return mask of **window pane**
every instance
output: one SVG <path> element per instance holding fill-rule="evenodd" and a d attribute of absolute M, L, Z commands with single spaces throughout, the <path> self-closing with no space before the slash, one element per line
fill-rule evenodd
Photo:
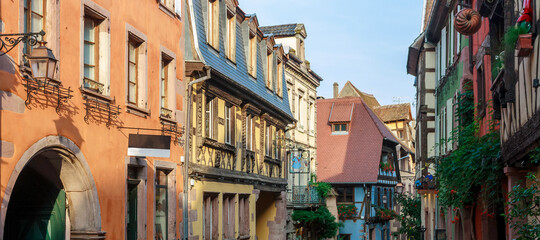
<path fill-rule="evenodd" d="M 128 49 L 129 61 L 134 63 L 136 59 L 136 51 L 135 51 L 136 49 L 132 43 L 129 43 L 128 45 Z"/>
<path fill-rule="evenodd" d="M 42 23 L 43 17 L 35 14 L 32 14 L 31 25 L 32 29 L 30 30 L 33 32 L 38 32 L 42 30 L 43 28 L 43 21 Z"/>
<path fill-rule="evenodd" d="M 32 0 L 31 3 L 31 5 L 32 11 L 37 13 L 41 15 L 43 15 L 43 0 Z"/>
<path fill-rule="evenodd" d="M 95 45 L 91 43 L 85 43 L 84 46 L 84 64 L 95 65 L 94 60 L 95 62 L 95 55 L 94 57 L 95 50 L 94 52 Z"/>
<path fill-rule="evenodd" d="M 341 127 L 341 131 L 347 131 L 347 125 L 346 124 L 342 124 Z"/>
<path fill-rule="evenodd" d="M 95 67 L 85 65 L 84 68 L 84 77 L 89 79 L 94 80 L 95 78 L 94 74 L 95 72 Z"/>
<path fill-rule="evenodd" d="M 156 184 L 161 185 L 167 185 L 167 173 L 163 170 L 158 170 L 160 169 L 156 170 Z"/>
<path fill-rule="evenodd" d="M 136 66 L 135 64 L 131 63 L 129 63 L 129 82 L 134 83 L 134 84 L 137 83 L 136 78 L 137 71 Z"/>
<path fill-rule="evenodd" d="M 137 102 L 136 97 L 136 85 L 132 83 L 129 83 L 129 87 L 128 100 L 130 103 L 135 103 Z"/>
<path fill-rule="evenodd" d="M 164 240 L 168 239 L 167 238 L 167 189 L 162 187 L 156 187 L 156 194 L 155 199 L 156 199 L 155 222 L 155 239 Z"/>
<path fill-rule="evenodd" d="M 93 20 L 89 18 L 85 18 L 84 21 L 84 40 L 86 41 L 93 42 L 95 41 L 94 32 L 94 22 Z"/>

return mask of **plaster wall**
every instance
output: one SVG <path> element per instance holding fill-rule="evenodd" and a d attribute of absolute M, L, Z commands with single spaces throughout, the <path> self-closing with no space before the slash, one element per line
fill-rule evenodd
<path fill-rule="evenodd" d="M 81 85 L 81 52 L 82 44 L 81 35 L 83 3 L 91 3 L 86 1 L 61 1 L 55 15 L 48 18 L 58 18 L 58 25 L 45 28 L 47 38 L 55 38 L 58 42 L 56 57 L 59 61 L 58 73 L 59 79 L 65 88 L 71 88 L 73 97 L 61 106 L 58 114 L 55 110 L 56 105 L 55 98 L 38 94 L 26 108 L 20 101 L 8 103 L 16 106 L 4 108 L 2 99 L 0 114 L 0 138 L 11 146 L 10 154 L 5 154 L 2 150 L 0 172 L 0 197 L 5 203 L 7 185 L 17 163 L 27 149 L 39 140 L 47 136 L 60 136 L 70 139 L 80 150 L 85 157 L 95 182 L 100 205 L 101 230 L 107 233 L 107 239 L 124 239 L 125 235 L 126 163 L 128 139 L 129 134 L 138 133 L 134 130 L 122 129 L 117 127 L 140 127 L 158 129 L 162 127 L 159 117 L 160 107 L 159 82 L 153 79 L 159 79 L 161 50 L 165 48 L 173 52 L 177 59 L 174 66 L 174 79 L 169 85 L 173 92 L 169 96 L 176 106 L 181 105 L 183 92 L 176 92 L 175 83 L 183 81 L 182 29 L 183 25 L 181 21 L 160 9 L 159 4 L 151 0 L 140 1 L 136 5 L 127 0 L 97 0 L 93 2 L 110 12 L 110 72 L 104 73 L 110 75 L 110 97 L 116 99 L 115 104 L 120 106 L 120 115 L 109 128 L 104 122 L 92 118 L 88 121 L 83 120 L 86 113 L 83 97 L 79 89 Z M 147 36 L 148 88 L 148 108 L 149 114 L 144 117 L 126 111 L 127 78 L 125 65 L 127 54 L 126 24 L 132 26 Z M 0 90 L 22 99 L 27 99 L 23 80 L 16 64 L 20 62 L 22 57 L 22 43 L 6 55 L 0 58 L 3 63 L 12 61 L 11 64 L 0 64 Z M 5 26 L 4 34 L 20 32 L 22 22 L 19 15 L 22 10 L 22 1 L 0 1 L 0 17 Z M 147 219 L 139 219 L 147 222 L 146 239 L 153 239 L 154 193 L 153 181 L 147 181 L 148 191 L 146 196 L 148 200 Z M 171 143 L 171 154 L 169 158 L 148 158 L 148 179 L 154 179 L 153 159 L 171 162 L 175 165 L 179 163 L 184 150 L 176 143 Z M 181 192 L 181 173 L 177 171 L 176 195 Z M 12 107 L 25 109 L 24 112 L 11 111 Z M 174 210 L 178 217 L 181 212 L 179 208 Z M 181 218 L 175 218 L 177 227 Z M 179 237 L 178 229 L 172 234 Z M 156 132 L 141 132 L 147 134 L 156 134 Z"/>

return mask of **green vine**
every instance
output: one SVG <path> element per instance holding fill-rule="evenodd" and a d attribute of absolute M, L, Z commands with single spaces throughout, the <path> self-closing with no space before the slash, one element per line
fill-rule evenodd
<path fill-rule="evenodd" d="M 511 228 L 517 231 L 519 236 L 516 240 L 532 240 L 537 239 L 540 234 L 540 181 L 533 173 L 529 173 L 526 177 L 529 183 L 523 182 L 513 187 L 511 191 L 508 193 L 509 201 L 507 202 L 508 210 L 508 215 L 504 215 L 509 223 Z M 529 155 L 532 163 L 537 164 L 540 160 L 540 146 L 531 151 Z"/>
<path fill-rule="evenodd" d="M 318 182 L 317 185 L 316 189 L 319 196 L 320 197 L 323 199 L 327 199 L 325 198 L 327 197 L 329 192 L 331 191 L 332 187 L 329 183 L 323 182 Z"/>
<path fill-rule="evenodd" d="M 404 194 L 396 196 L 396 200 L 401 207 L 401 211 L 397 218 L 400 223 L 401 227 L 398 233 L 407 235 L 407 239 L 414 240 L 419 240 L 421 236 L 419 231 L 421 227 L 421 201 L 419 197 L 415 196 L 414 197 Z"/>
<path fill-rule="evenodd" d="M 474 204 L 480 199 L 483 204 L 483 209 L 491 209 L 498 206 L 503 202 L 501 188 L 500 184 L 502 176 L 502 164 L 497 161 L 499 153 L 500 144 L 498 131 L 492 130 L 487 134 L 483 136 L 478 136 L 478 123 L 474 118 L 474 100 L 472 91 L 467 91 L 459 95 L 461 96 L 456 109 L 456 115 L 458 119 L 460 127 L 453 132 L 452 141 L 458 143 L 458 148 L 454 150 L 446 156 L 439 159 L 436 176 L 439 184 L 439 191 L 438 195 L 440 206 L 454 208 L 469 207 Z"/>

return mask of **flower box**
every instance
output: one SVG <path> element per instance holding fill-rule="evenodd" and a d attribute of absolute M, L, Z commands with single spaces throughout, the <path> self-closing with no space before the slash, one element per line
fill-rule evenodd
<path fill-rule="evenodd" d="M 517 41 L 516 48 L 518 51 L 518 57 L 526 57 L 530 55 L 533 49 L 532 40 L 532 34 L 528 33 L 530 34 L 520 34 Z"/>

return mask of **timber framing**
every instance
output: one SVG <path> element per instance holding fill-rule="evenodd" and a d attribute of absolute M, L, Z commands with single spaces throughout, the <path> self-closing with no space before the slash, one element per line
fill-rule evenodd
<path fill-rule="evenodd" d="M 519 162 L 523 159 L 527 158 L 530 151 L 540 144 L 540 111 L 537 111 L 526 123 L 505 142 L 501 145 L 501 158 L 507 165 L 511 166 Z"/>
<path fill-rule="evenodd" d="M 201 165 L 196 163 L 191 163 L 190 177 L 196 179 L 203 179 L 217 181 L 221 182 L 238 183 L 253 185 L 257 188 L 262 190 L 276 192 L 280 192 L 286 190 L 287 180 L 283 178 L 273 178 L 260 175 L 252 173 L 241 172 L 225 169 L 216 168 L 208 166 Z"/>

